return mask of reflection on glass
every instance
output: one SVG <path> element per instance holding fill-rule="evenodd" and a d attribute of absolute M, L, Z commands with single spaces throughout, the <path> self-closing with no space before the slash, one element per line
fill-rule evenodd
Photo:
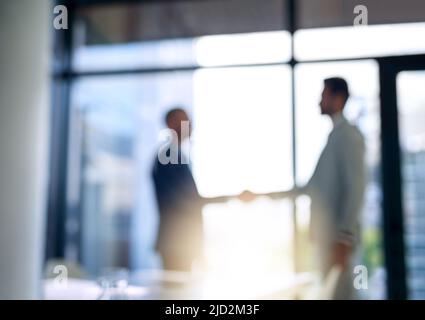
<path fill-rule="evenodd" d="M 295 55 L 297 60 L 310 60 L 329 59 L 348 58 L 373 57 L 393 55 L 416 54 L 425 52 L 425 42 L 418 40 L 425 38 L 425 23 L 410 23 L 406 24 L 402 24 L 359 26 L 328 28 L 312 29 L 300 30 L 295 33 Z"/>
<path fill-rule="evenodd" d="M 425 199 L 425 96 L 424 92 L 425 84 L 425 71 L 411 71 L 400 73 L 397 78 L 397 87 L 400 135 L 400 144 L 402 155 L 402 177 L 405 229 L 406 254 L 408 293 L 408 297 L 412 299 L 425 299 Z"/>
<path fill-rule="evenodd" d="M 366 159 L 368 171 L 368 183 L 366 189 L 364 208 L 362 221 L 363 239 L 360 262 L 368 267 L 371 285 L 366 295 L 371 298 L 384 298 L 384 273 L 382 257 L 381 234 L 381 210 L 380 206 L 381 194 L 379 174 L 380 168 L 380 140 L 379 93 L 378 68 L 374 61 L 364 60 L 366 61 L 301 64 L 296 67 L 296 134 L 297 184 L 304 185 L 312 174 L 322 150 L 326 143 L 328 135 L 332 127 L 331 120 L 327 117 L 321 115 L 319 105 L 324 79 L 333 76 L 340 76 L 347 80 L 351 91 L 351 95 L 344 112 L 349 121 L 357 125 L 363 134 L 366 142 Z M 298 199 L 296 204 L 301 220 L 306 220 L 308 216 L 306 212 L 307 200 Z M 300 236 L 300 242 L 305 242 L 306 233 Z M 308 265 L 307 258 L 301 260 L 302 265 Z"/>

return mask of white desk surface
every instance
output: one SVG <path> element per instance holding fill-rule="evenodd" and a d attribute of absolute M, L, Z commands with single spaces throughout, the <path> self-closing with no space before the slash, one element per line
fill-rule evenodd
<path fill-rule="evenodd" d="M 183 273 L 173 272 L 166 272 L 159 270 L 149 270 L 132 273 L 130 280 L 130 284 L 126 290 L 126 295 L 129 300 L 181 300 L 198 299 L 202 300 L 229 299 L 293 299 L 297 294 L 310 287 L 314 282 L 314 277 L 310 274 L 304 273 L 295 275 L 289 278 L 280 278 L 272 280 L 265 284 L 259 282 L 255 284 L 250 280 L 229 283 L 229 279 L 210 278 L 200 279 L 195 279 L 192 275 Z M 96 300 L 101 296 L 103 291 L 97 282 L 93 280 L 69 279 L 64 283 L 58 283 L 54 279 L 44 280 L 44 299 L 51 300 Z"/>

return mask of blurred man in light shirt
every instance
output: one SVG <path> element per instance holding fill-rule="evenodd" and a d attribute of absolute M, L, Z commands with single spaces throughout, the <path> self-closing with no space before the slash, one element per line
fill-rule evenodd
<path fill-rule="evenodd" d="M 353 258 L 360 239 L 360 213 L 362 208 L 365 185 L 365 165 L 364 161 L 365 147 L 364 139 L 358 129 L 347 121 L 343 114 L 343 110 L 349 97 L 348 83 L 342 78 L 330 78 L 324 80 L 324 87 L 320 103 L 321 113 L 330 117 L 333 123 L 333 129 L 329 135 L 327 143 L 321 154 L 313 174 L 306 186 L 286 192 L 280 192 L 268 194 L 271 198 L 279 198 L 301 194 L 308 194 L 311 199 L 311 238 L 317 249 L 319 267 L 322 277 L 326 277 L 334 266 L 339 266 L 342 270 L 339 280 L 334 291 L 333 299 L 356 299 L 353 283 Z M 249 199 L 248 192 L 245 198 Z"/>

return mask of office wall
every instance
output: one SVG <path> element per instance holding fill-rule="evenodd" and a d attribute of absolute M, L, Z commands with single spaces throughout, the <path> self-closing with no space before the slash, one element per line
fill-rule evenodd
<path fill-rule="evenodd" d="M 353 25 L 355 15 L 353 11 L 357 5 L 363 5 L 367 7 L 368 11 L 368 24 L 385 24 L 415 22 L 425 22 L 425 2 L 421 0 L 365 0 L 361 1 L 357 0 L 301 0 L 297 1 L 298 13 L 297 19 L 298 23 L 298 28 L 315 28 L 326 27 L 349 26 Z"/>
<path fill-rule="evenodd" d="M 23 0 L 7 1 L 1 0 L 0 5 L 0 173 L 0 299 L 32 299 L 40 297 L 40 282 L 43 247 L 44 222 L 46 187 L 48 126 L 49 114 L 49 71 L 50 29 L 52 10 L 49 0 Z"/>
<path fill-rule="evenodd" d="M 155 40 L 167 38 L 193 37 L 205 35 L 231 33 L 243 33 L 287 29 L 287 22 L 285 12 L 285 0 L 214 0 L 212 1 L 180 1 L 137 4 L 127 4 L 119 3 L 107 6 L 92 6 L 80 11 L 78 15 L 79 20 L 84 21 L 86 32 L 86 40 L 88 44 L 122 43 L 146 40 Z"/>
<path fill-rule="evenodd" d="M 87 45 L 100 44 L 135 42 L 146 40 L 155 40 L 167 38 L 195 37 L 206 35 L 232 33 L 244 33 L 288 29 L 288 2 L 284 0 L 221 0 L 179 1 L 165 1 L 132 4 L 109 1 L 111 5 L 90 6 L 78 12 L 77 17 L 81 31 L 81 40 Z M 355 19 L 354 8 L 359 5 L 365 5 L 368 10 L 368 24 L 382 24 L 416 22 L 425 22 L 425 1 L 419 0 L 296 0 L 297 24 L 297 29 L 348 26 L 352 26 Z"/>

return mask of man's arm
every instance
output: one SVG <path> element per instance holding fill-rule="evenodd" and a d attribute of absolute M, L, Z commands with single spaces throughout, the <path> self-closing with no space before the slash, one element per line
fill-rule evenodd
<path fill-rule="evenodd" d="M 294 192 L 294 190 L 289 190 L 287 191 L 275 192 L 264 194 L 263 195 L 268 197 L 274 200 L 276 200 L 286 198 L 293 196 Z"/>
<path fill-rule="evenodd" d="M 253 201 L 256 198 L 260 196 L 265 196 L 269 197 L 273 199 L 280 199 L 290 197 L 292 197 L 297 194 L 298 190 L 299 189 L 291 189 L 293 190 L 278 192 L 263 194 L 257 194 L 249 191 L 245 191 L 238 195 L 217 197 L 207 198 L 203 197 L 202 199 L 204 203 L 204 204 L 223 203 L 228 201 L 232 199 L 238 199 L 247 202 Z"/>
<path fill-rule="evenodd" d="M 218 197 L 201 197 L 202 201 L 203 201 L 203 205 L 220 203 L 224 203 L 228 201 L 233 198 L 238 197 L 236 196 L 220 196 Z"/>
<path fill-rule="evenodd" d="M 304 188 L 293 188 L 293 189 L 286 191 L 275 192 L 269 193 L 261 193 L 257 194 L 250 191 L 245 191 L 239 195 L 238 196 L 228 197 L 231 198 L 236 198 L 236 197 L 240 200 L 245 202 L 249 202 L 254 200 L 258 197 L 262 197 L 263 196 L 268 197 L 274 200 L 277 200 L 285 198 L 290 198 L 295 197 L 303 193 Z"/>
<path fill-rule="evenodd" d="M 240 200 L 247 202 L 251 201 L 260 196 L 265 196 L 275 200 L 280 199 L 286 198 L 295 197 L 306 192 L 308 187 L 302 187 L 300 188 L 294 188 L 290 190 L 284 191 L 261 194 L 254 193 L 250 191 L 245 191 L 238 195 L 207 198 L 205 197 L 202 198 L 204 204 L 219 203 L 223 203 L 228 201 L 232 199 L 238 198 Z"/>
<path fill-rule="evenodd" d="M 261 194 L 275 200 L 279 199 L 288 198 L 292 198 L 305 193 L 305 187 L 297 187 L 286 191 L 274 192 L 265 194 Z"/>
<path fill-rule="evenodd" d="M 183 185 L 186 186 L 186 192 L 189 192 L 189 196 L 193 199 L 197 201 L 202 206 L 209 204 L 224 203 L 237 196 L 238 195 L 232 196 L 207 197 L 204 197 L 200 195 L 191 171 L 190 171 L 189 167 L 185 165 L 180 168 L 181 172 L 180 177 L 181 175 L 181 181 L 184 181 Z"/>

